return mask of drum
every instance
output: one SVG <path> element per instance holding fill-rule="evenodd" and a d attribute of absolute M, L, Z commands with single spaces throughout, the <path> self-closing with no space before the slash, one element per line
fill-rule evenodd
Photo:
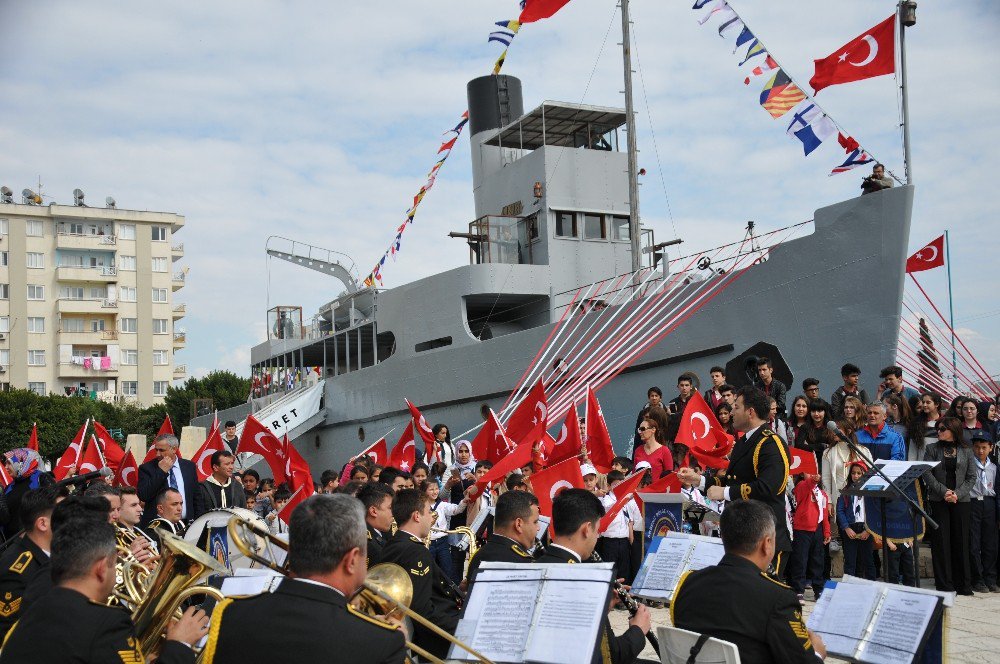
<path fill-rule="evenodd" d="M 254 523 L 267 530 L 267 522 L 252 511 L 244 508 L 233 507 L 210 510 L 192 522 L 184 535 L 185 540 L 196 545 L 233 570 L 259 567 L 261 566 L 245 556 L 234 546 L 230 544 L 227 528 L 230 518 L 237 516 Z M 258 550 L 267 550 L 267 542 L 262 537 L 256 537 Z"/>

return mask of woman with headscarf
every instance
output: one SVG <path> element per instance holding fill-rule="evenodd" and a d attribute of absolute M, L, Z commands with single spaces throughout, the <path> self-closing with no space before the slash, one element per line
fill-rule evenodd
<path fill-rule="evenodd" d="M 476 482 L 475 471 L 476 461 L 473 455 L 471 444 L 468 440 L 459 440 L 454 446 L 454 463 L 450 466 L 445 478 L 445 490 L 450 493 L 450 502 L 455 505 L 459 505 L 464 497 L 465 490 Z M 451 545 L 452 567 L 444 570 L 455 583 L 460 583 L 464 575 L 465 554 L 468 548 L 468 544 L 461 535 L 450 535 L 449 540 Z M 468 525 L 468 515 L 465 511 L 452 515 L 450 525 L 450 529 Z"/>
<path fill-rule="evenodd" d="M 27 491 L 52 484 L 54 480 L 41 469 L 41 457 L 37 451 L 27 448 L 16 448 L 4 454 L 4 462 L 8 473 L 14 481 L 4 489 L 4 500 L 7 506 L 8 518 L 4 528 L 4 534 L 7 539 L 21 529 L 19 514 L 19 508 L 22 497 Z"/>

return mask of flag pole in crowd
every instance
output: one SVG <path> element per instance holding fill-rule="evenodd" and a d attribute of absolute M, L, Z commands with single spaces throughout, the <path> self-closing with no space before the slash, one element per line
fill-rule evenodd
<path fill-rule="evenodd" d="M 954 315 L 950 252 L 949 232 L 946 228 L 944 235 L 945 261 L 946 265 L 949 307 L 949 319 L 951 331 L 951 339 L 953 362 L 953 385 L 957 390 L 957 351 L 955 347 Z M 907 173 L 909 178 L 909 169 Z"/>

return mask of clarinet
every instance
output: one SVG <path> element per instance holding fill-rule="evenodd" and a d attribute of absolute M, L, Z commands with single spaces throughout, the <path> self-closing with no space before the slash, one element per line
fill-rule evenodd
<path fill-rule="evenodd" d="M 631 619 L 638 613 L 639 605 L 637 601 L 620 582 L 614 579 L 612 588 L 627 611 Z M 659 656 L 660 650 L 658 640 L 652 632 L 652 626 L 645 635 L 649 643 Z M 586 562 L 603 562 L 596 549 L 587 560 Z"/>

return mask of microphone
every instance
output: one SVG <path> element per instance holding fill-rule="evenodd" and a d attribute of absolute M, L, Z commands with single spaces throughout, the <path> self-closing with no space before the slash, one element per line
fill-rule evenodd
<path fill-rule="evenodd" d="M 61 480 L 56 483 L 56 486 L 74 485 L 88 482 L 94 479 L 111 477 L 113 473 L 109 468 L 105 467 L 99 470 L 75 476 Z"/>
<path fill-rule="evenodd" d="M 845 436 L 834 421 L 830 421 L 826 423 L 827 429 L 834 433 L 838 438 L 850 444 L 851 442 L 847 436 Z"/>

